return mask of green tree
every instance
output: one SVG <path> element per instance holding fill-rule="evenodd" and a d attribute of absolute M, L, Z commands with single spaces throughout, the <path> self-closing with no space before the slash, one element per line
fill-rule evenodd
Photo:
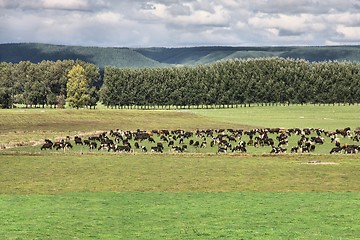
<path fill-rule="evenodd" d="M 77 109 L 83 107 L 90 101 L 89 88 L 89 83 L 85 76 L 85 71 L 83 67 L 79 65 L 75 65 L 69 72 L 68 74 L 67 91 L 67 100 L 69 103 L 71 108 L 72 107 L 77 108 Z"/>

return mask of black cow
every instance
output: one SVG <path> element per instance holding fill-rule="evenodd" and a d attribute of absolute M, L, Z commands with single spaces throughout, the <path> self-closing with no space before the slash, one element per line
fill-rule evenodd
<path fill-rule="evenodd" d="M 163 149 L 161 147 L 155 146 L 153 147 L 151 147 L 151 151 L 154 152 L 156 152 L 163 153 Z"/>
<path fill-rule="evenodd" d="M 82 139 L 80 137 L 76 136 L 74 137 L 75 145 L 79 145 L 77 144 L 82 145 L 83 145 Z"/>
<path fill-rule="evenodd" d="M 340 152 L 344 149 L 341 147 L 335 147 L 331 149 L 330 154 L 335 153 L 342 153 Z"/>
<path fill-rule="evenodd" d="M 130 152 L 131 151 L 131 147 L 127 145 L 122 145 L 124 146 L 117 146 L 115 147 L 114 151 L 123 152 Z"/>
<path fill-rule="evenodd" d="M 248 152 L 247 151 L 245 146 L 238 145 L 236 146 L 232 149 L 232 152 L 238 151 L 244 153 Z"/>
<path fill-rule="evenodd" d="M 227 148 L 225 147 L 219 147 L 217 152 L 220 153 L 227 153 Z"/>
<path fill-rule="evenodd" d="M 42 145 L 41 150 L 52 149 L 53 145 L 53 143 L 51 142 L 47 142 Z"/>

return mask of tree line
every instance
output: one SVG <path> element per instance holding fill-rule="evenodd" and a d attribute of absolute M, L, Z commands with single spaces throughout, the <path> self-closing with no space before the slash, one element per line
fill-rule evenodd
<path fill-rule="evenodd" d="M 136 69 L 112 67 L 106 67 L 104 73 L 104 83 L 101 90 L 101 99 L 106 106 L 113 107 L 136 106 L 196 106 L 250 104 L 254 103 L 271 104 L 277 103 L 286 104 L 325 103 L 323 104 L 347 103 L 352 104 L 360 102 L 360 64 L 351 62 L 310 62 L 299 59 L 264 58 L 262 59 L 230 60 L 208 65 L 201 65 L 190 67 L 152 68 Z"/>
<path fill-rule="evenodd" d="M 10 63 L 0 62 L 0 108 L 10 108 L 17 104 L 23 104 L 27 107 L 47 106 L 54 107 L 61 107 L 65 106 L 66 101 L 76 93 L 72 91 L 72 95 L 68 95 L 69 85 L 69 81 L 72 77 L 70 72 L 76 68 L 76 66 L 81 66 L 75 72 L 80 72 L 81 77 L 76 80 L 86 80 L 86 97 L 81 104 L 84 106 L 95 106 L 99 99 L 99 95 L 100 69 L 93 64 L 77 60 L 65 60 L 61 61 L 44 61 L 37 63 L 32 63 L 28 61 L 24 61 L 17 63 Z M 77 101 L 77 95 L 72 102 Z M 76 103 L 73 107 L 79 107 Z"/>
<path fill-rule="evenodd" d="M 139 106 L 143 107 L 156 106 L 175 106 L 186 107 L 195 106 L 202 107 L 212 105 L 231 105 L 259 103 L 264 104 L 294 104 L 317 103 L 331 104 L 340 103 L 360 103 L 360 64 L 352 62 L 310 62 L 299 59 L 269 58 L 257 58 L 259 59 L 233 60 L 223 61 L 207 65 L 185 66 L 153 68 L 133 68 L 105 67 L 103 76 L 100 75 L 100 69 L 93 64 L 78 60 L 50 61 L 43 61 L 39 63 L 33 63 L 25 61 L 16 64 L 0 62 L 0 107 L 9 108 L 16 104 L 23 104 L 28 107 L 40 106 L 61 107 L 67 102 L 73 107 L 77 108 L 85 106 L 95 107 L 99 99 L 105 106 L 112 107 Z"/>

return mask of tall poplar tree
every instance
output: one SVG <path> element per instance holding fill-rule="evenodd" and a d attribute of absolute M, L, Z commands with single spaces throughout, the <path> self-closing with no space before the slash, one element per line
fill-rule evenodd
<path fill-rule="evenodd" d="M 83 107 L 88 103 L 90 99 L 89 90 L 89 83 L 85 76 L 85 71 L 83 67 L 79 65 L 75 65 L 69 72 L 68 74 L 67 89 L 67 100 L 69 103 L 70 107 L 79 108 Z"/>

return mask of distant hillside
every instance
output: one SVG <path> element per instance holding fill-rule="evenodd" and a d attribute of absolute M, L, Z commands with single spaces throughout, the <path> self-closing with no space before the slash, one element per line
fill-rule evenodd
<path fill-rule="evenodd" d="M 45 44 L 24 43 L 20 44 L 0 44 L 0 61 L 5 62 L 12 62 L 14 63 L 26 60 L 36 63 L 45 60 L 50 60 L 54 61 L 59 60 L 78 59 L 95 64 L 101 68 L 105 66 L 134 67 L 157 67 L 162 66 L 162 64 L 139 53 L 138 52 L 128 48 L 111 48 L 89 47 L 69 46 L 53 45 Z"/>
<path fill-rule="evenodd" d="M 360 46 L 335 46 L 313 47 L 228 47 L 224 46 L 202 47 L 172 48 L 112 48 L 90 47 L 70 46 L 30 43 L 20 43 L 18 44 L 0 44 L 0 61 L 5 62 L 12 62 L 16 63 L 22 61 L 27 60 L 35 63 L 44 60 L 53 60 L 78 59 L 93 63 L 102 68 L 106 66 L 133 67 L 157 67 L 175 64 L 188 65 L 201 64 L 205 64 L 226 59 L 239 58 L 281 57 L 286 58 L 305 59 L 309 61 L 326 61 L 331 60 L 360 62 Z"/>
<path fill-rule="evenodd" d="M 334 60 L 343 61 L 355 61 L 360 62 L 360 46 L 325 46 L 323 47 L 203 47 L 181 48 L 149 48 L 135 49 L 140 53 L 150 58 L 163 63 L 172 64 L 204 64 L 225 59 L 240 58 L 280 57 L 286 58 L 305 59 L 312 62 L 317 61 L 336 61 Z"/>

